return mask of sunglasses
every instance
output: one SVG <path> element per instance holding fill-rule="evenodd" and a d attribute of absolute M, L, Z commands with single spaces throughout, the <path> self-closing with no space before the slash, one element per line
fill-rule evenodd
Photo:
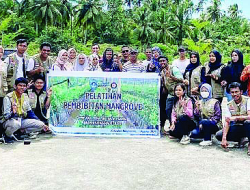
<path fill-rule="evenodd" d="M 130 52 L 129 51 L 129 50 L 123 50 L 122 53 Z"/>
<path fill-rule="evenodd" d="M 132 52 L 129 54 L 134 55 L 138 54 L 136 53 L 138 52 Z"/>

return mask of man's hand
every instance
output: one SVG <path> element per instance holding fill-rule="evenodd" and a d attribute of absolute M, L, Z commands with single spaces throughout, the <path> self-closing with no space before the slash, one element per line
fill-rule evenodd
<path fill-rule="evenodd" d="M 186 78 L 184 81 L 183 79 L 183 83 L 188 86 L 189 84 L 189 82 Z"/>
<path fill-rule="evenodd" d="M 221 144 L 222 148 L 225 148 L 225 150 L 228 146 L 229 145 L 226 139 L 227 138 L 222 138 L 222 140 Z"/>
<path fill-rule="evenodd" d="M 17 112 L 17 105 L 14 103 L 12 106 L 12 110 L 13 114 L 16 114 Z"/>
<path fill-rule="evenodd" d="M 198 89 L 198 87 L 193 88 L 191 90 L 191 94 L 194 95 L 198 95 L 199 94 Z"/>
<path fill-rule="evenodd" d="M 227 83 L 224 79 L 221 83 L 221 86 L 224 87 L 228 84 Z"/>
<path fill-rule="evenodd" d="M 45 126 L 44 124 L 43 129 L 45 132 L 50 130 L 48 126 L 46 124 Z"/>
<path fill-rule="evenodd" d="M 52 92 L 52 88 L 49 88 L 47 91 L 47 97 L 51 97 L 53 90 Z"/>
<path fill-rule="evenodd" d="M 37 74 L 38 73 L 40 73 L 44 72 L 44 67 L 40 66 L 36 69 Z"/>
<path fill-rule="evenodd" d="M 198 110 L 200 110 L 201 106 L 201 103 L 199 101 L 195 101 L 195 104 Z"/>

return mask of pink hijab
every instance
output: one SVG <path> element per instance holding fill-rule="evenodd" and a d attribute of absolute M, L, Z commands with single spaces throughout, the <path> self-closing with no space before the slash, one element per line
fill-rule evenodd
<path fill-rule="evenodd" d="M 62 59 L 62 55 L 65 53 L 67 53 L 67 50 L 63 49 L 59 51 L 61 52 L 58 53 L 58 56 L 56 60 L 56 63 L 63 65 L 67 63 L 67 59 L 66 61 Z"/>

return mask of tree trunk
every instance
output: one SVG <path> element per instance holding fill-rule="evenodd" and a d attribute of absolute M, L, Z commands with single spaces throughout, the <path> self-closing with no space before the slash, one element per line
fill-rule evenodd
<path fill-rule="evenodd" d="M 86 28 L 85 32 L 84 45 L 86 45 L 87 37 L 87 21 L 86 24 Z"/>

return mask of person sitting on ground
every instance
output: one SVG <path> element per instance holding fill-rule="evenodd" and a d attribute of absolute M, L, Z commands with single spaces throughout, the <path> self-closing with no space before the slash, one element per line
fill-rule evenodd
<path fill-rule="evenodd" d="M 233 100 L 227 103 L 227 106 L 225 112 L 226 113 L 225 118 L 224 128 L 216 133 L 216 138 L 221 141 L 221 146 L 227 150 L 228 144 L 229 146 L 228 141 L 233 141 L 238 142 L 240 146 L 241 144 L 245 138 L 246 136 L 250 141 L 250 98 L 242 95 L 243 91 L 242 92 L 241 84 L 237 82 L 234 82 L 229 85 L 230 92 L 232 96 Z M 249 157 L 250 155 L 250 142 L 248 145 L 248 149 L 247 153 Z"/>
<path fill-rule="evenodd" d="M 139 73 L 145 72 L 145 68 L 137 58 L 138 54 L 138 51 L 134 49 L 132 49 L 130 53 L 130 61 L 127 62 L 123 65 L 122 72 L 126 72 Z"/>
<path fill-rule="evenodd" d="M 89 61 L 90 59 L 89 67 L 86 69 L 89 71 L 97 71 L 102 72 L 102 70 L 100 66 L 99 65 L 99 59 L 98 55 L 94 54 L 92 54 L 91 56 L 90 54 Z"/>
<path fill-rule="evenodd" d="M 47 110 L 49 109 L 50 105 L 51 97 L 52 93 L 52 89 L 48 89 L 47 92 L 43 90 L 43 88 L 45 84 L 45 79 L 43 76 L 39 75 L 35 75 L 33 80 L 34 82 L 34 86 L 32 86 L 30 90 L 29 88 L 27 92 L 29 98 L 29 102 L 32 110 L 39 119 L 47 125 L 48 125 L 48 121 Z"/>
<path fill-rule="evenodd" d="M 175 86 L 174 91 L 175 93 L 174 104 L 171 118 L 172 122 L 170 128 L 170 132 L 169 130 L 170 137 L 174 137 L 180 139 L 180 143 L 184 145 L 188 144 L 190 143 L 190 139 L 189 135 L 191 131 L 195 128 L 195 123 L 193 120 L 194 116 L 193 115 L 193 107 L 192 100 L 188 97 L 186 96 L 185 91 L 185 85 L 181 83 Z"/>
<path fill-rule="evenodd" d="M 49 130 L 48 126 L 38 119 L 38 118 L 33 112 L 29 103 L 29 97 L 24 93 L 26 90 L 28 82 L 28 80 L 22 77 L 15 79 L 15 87 L 14 85 L 15 90 L 14 91 L 9 93 L 5 96 L 3 106 L 4 104 L 4 118 L 5 122 L 3 123 L 3 127 L 5 130 L 5 142 L 8 143 L 12 143 L 14 138 L 13 133 L 20 129 L 21 132 L 26 132 L 24 133 L 29 134 L 33 132 L 38 132 L 42 130 L 42 129 L 45 131 Z"/>
<path fill-rule="evenodd" d="M 55 63 L 52 66 L 52 70 L 57 71 L 70 71 L 70 68 L 67 68 L 66 66 L 68 62 L 68 54 L 66 50 L 64 49 L 62 49 L 58 54 L 58 56 Z"/>
<path fill-rule="evenodd" d="M 77 56 L 77 57 L 74 69 L 74 71 L 85 71 L 89 68 L 89 64 L 88 62 L 89 60 L 85 54 L 81 53 Z"/>
<path fill-rule="evenodd" d="M 220 104 L 218 100 L 212 98 L 212 87 L 208 84 L 206 83 L 201 86 L 200 91 L 200 92 L 202 99 L 200 100 L 197 99 L 195 103 L 196 107 L 195 106 L 194 114 L 198 119 L 198 123 L 196 127 L 191 133 L 191 138 L 201 138 L 205 139 L 203 141 L 199 143 L 202 146 L 208 146 L 212 145 L 211 136 L 211 135 L 216 133 L 218 130 L 222 128 L 222 124 L 221 119 L 222 113 L 220 108 Z"/>

